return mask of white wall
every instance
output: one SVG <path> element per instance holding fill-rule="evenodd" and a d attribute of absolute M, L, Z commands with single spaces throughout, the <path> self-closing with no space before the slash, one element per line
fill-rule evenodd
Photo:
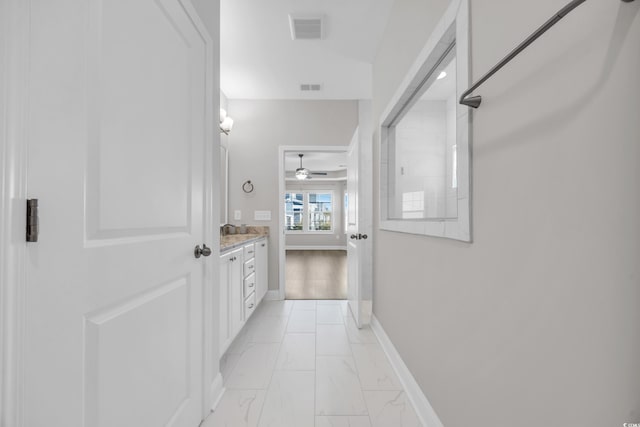
<path fill-rule="evenodd" d="M 346 190 L 346 181 L 324 181 L 320 182 L 308 181 L 287 181 L 286 186 L 287 192 L 320 190 L 328 190 L 332 192 L 333 196 L 333 228 L 332 232 L 319 234 L 315 233 L 303 233 L 299 232 L 287 233 L 285 239 L 285 243 L 287 247 L 294 246 L 298 247 L 303 246 L 315 247 L 319 246 L 324 247 L 333 247 L 338 246 L 346 248 L 346 240 L 344 220 L 344 194 Z"/>
<path fill-rule="evenodd" d="M 231 118 L 234 118 L 233 113 L 229 111 L 228 106 L 228 99 L 224 92 L 221 89 L 220 94 L 220 108 L 224 109 Z M 229 136 L 224 133 L 220 132 L 221 145 L 226 148 L 228 147 Z"/>
<path fill-rule="evenodd" d="M 265 225 L 270 227 L 272 238 L 269 239 L 269 289 L 278 289 L 278 233 L 279 210 L 284 208 L 278 193 L 278 147 L 289 145 L 341 145 L 348 146 L 358 122 L 358 101 L 331 101 L 241 100 L 229 99 L 228 104 L 228 112 L 234 119 L 234 127 L 229 137 L 229 222 L 234 223 L 245 223 L 251 225 Z M 271 221 L 253 221 L 254 210 L 271 210 Z M 245 194 L 241 188 L 245 180 L 251 180 L 255 188 L 251 194 Z M 242 210 L 242 221 L 234 220 L 234 210 Z"/>
<path fill-rule="evenodd" d="M 485 100 L 473 117 L 473 243 L 382 231 L 374 232 L 374 311 L 446 427 L 620 426 L 626 422 L 640 422 L 640 112 L 640 2 L 598 1 L 584 3 L 478 90 Z M 498 0 L 471 2 L 472 63 L 473 77 L 477 79 L 565 3 L 554 1 Z M 441 0 L 427 0 L 419 2 L 396 1 L 381 48 L 374 64 L 374 117 L 378 119 L 448 2 Z M 376 198 L 375 223 L 379 221 Z"/>
<path fill-rule="evenodd" d="M 228 212 L 228 206 L 227 193 L 228 183 L 227 162 L 228 142 L 229 136 L 224 133 L 219 131 L 219 126 L 217 126 L 215 131 L 219 133 L 220 139 L 220 162 L 219 160 L 220 170 L 219 186 L 220 192 L 219 202 L 220 210 L 220 224 L 228 223 L 229 219 Z M 220 101 L 220 108 L 228 112 L 228 100 L 225 94 L 220 90 L 219 103 Z M 232 114 L 227 113 L 232 118 Z"/>

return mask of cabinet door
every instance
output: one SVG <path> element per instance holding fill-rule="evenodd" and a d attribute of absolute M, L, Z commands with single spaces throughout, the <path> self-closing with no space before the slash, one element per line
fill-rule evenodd
<path fill-rule="evenodd" d="M 268 289 L 268 240 L 266 239 L 258 241 L 255 245 L 256 293 L 256 303 L 258 303 L 262 300 Z"/>
<path fill-rule="evenodd" d="M 241 248 L 225 254 L 220 257 L 220 320 L 219 333 L 220 355 L 224 354 L 228 347 L 231 343 L 242 326 L 243 317 L 242 282 L 242 250 Z"/>
<path fill-rule="evenodd" d="M 232 340 L 242 327 L 244 323 L 244 309 L 243 286 L 243 249 L 239 248 L 231 252 L 233 261 L 229 263 L 230 267 L 228 284 L 229 300 L 229 327 Z"/>
<path fill-rule="evenodd" d="M 229 298 L 229 274 L 232 255 L 233 254 L 230 253 L 220 256 L 220 268 L 219 295 L 220 299 L 219 306 L 219 340 L 220 356 L 224 353 L 230 344 L 231 340 L 231 335 L 229 325 L 229 307 L 230 303 Z"/>

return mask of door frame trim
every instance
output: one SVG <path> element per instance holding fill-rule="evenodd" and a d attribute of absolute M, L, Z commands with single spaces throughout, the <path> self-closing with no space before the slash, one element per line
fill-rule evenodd
<path fill-rule="evenodd" d="M 25 224 L 27 189 L 27 127 L 28 95 L 30 2 L 19 0 L 0 0 L 0 122 L 4 131 L 0 133 L 0 213 L 3 219 L 0 225 L 0 405 L 3 409 L 0 421 L 0 427 L 19 427 L 23 425 L 23 399 L 22 380 L 23 376 L 24 310 L 24 292 L 26 281 L 26 257 Z"/>
<path fill-rule="evenodd" d="M 286 152 L 307 152 L 311 151 L 320 152 L 348 152 L 349 146 L 308 146 L 279 146 L 278 187 L 279 185 L 278 216 L 279 220 L 278 233 L 278 257 L 279 263 L 278 276 L 279 278 L 277 291 L 279 300 L 285 300 L 285 263 L 286 255 L 284 222 L 285 224 L 284 211 L 282 208 L 282 202 L 284 198 L 286 187 L 284 157 Z"/>

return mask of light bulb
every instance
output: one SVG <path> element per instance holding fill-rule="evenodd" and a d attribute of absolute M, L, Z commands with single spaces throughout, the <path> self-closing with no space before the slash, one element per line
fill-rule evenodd
<path fill-rule="evenodd" d="M 230 132 L 233 126 L 233 120 L 231 117 L 227 116 L 228 117 L 225 117 L 220 126 L 225 132 Z"/>

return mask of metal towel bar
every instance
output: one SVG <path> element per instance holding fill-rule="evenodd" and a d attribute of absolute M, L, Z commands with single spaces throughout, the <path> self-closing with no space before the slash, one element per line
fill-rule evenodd
<path fill-rule="evenodd" d="M 560 20 L 578 6 L 587 0 L 573 0 L 554 15 L 533 33 L 529 36 L 488 72 L 482 77 L 466 91 L 462 95 L 460 99 L 460 104 L 475 108 L 478 108 L 482 101 L 482 97 L 478 95 L 474 96 L 469 95 L 480 86 L 504 66 L 525 49 Z M 635 0 L 621 0 L 628 3 Z"/>

